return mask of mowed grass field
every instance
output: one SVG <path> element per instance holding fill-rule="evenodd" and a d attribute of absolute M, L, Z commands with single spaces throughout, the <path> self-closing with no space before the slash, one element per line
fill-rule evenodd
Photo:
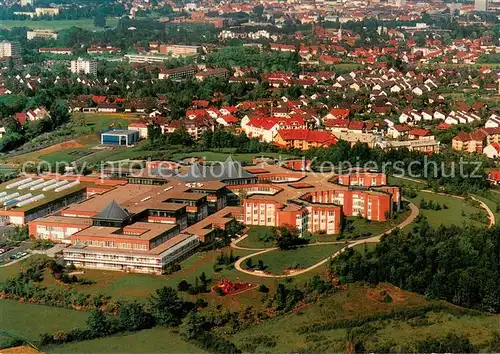
<path fill-rule="evenodd" d="M 248 236 L 237 243 L 238 246 L 248 248 L 253 248 L 257 249 L 262 248 L 262 249 L 266 248 L 270 248 L 275 246 L 274 237 L 271 227 L 261 226 L 251 226 L 248 231 Z"/>
<path fill-rule="evenodd" d="M 307 268 L 332 255 L 346 245 L 342 244 L 316 244 L 314 245 L 301 247 L 291 250 L 275 250 L 252 257 L 253 265 L 257 265 L 258 261 L 262 260 L 265 266 L 264 272 L 279 275 L 285 274 L 290 270 L 298 270 Z M 242 267 L 246 267 L 245 261 Z"/>
<path fill-rule="evenodd" d="M 137 332 L 118 335 L 87 341 L 72 343 L 56 346 L 51 346 L 43 348 L 44 352 L 49 353 L 140 353 L 204 353 L 201 349 L 189 343 L 182 340 L 178 334 L 172 333 L 169 329 L 158 327 Z"/>
<path fill-rule="evenodd" d="M 448 226 L 454 225 L 461 226 L 465 224 L 471 224 L 475 226 L 480 226 L 485 227 L 489 225 L 472 219 L 471 215 L 479 212 L 479 213 L 487 214 L 484 209 L 473 206 L 462 199 L 456 197 L 425 192 L 422 191 L 417 193 L 417 197 L 410 199 L 418 208 L 421 200 L 425 200 L 427 202 L 439 203 L 441 205 L 445 204 L 449 209 L 433 210 L 425 210 L 420 208 L 420 214 L 426 217 L 430 225 L 437 227 L 441 225 Z"/>
<path fill-rule="evenodd" d="M 34 20 L 0 20 L 0 28 L 9 29 L 16 27 L 27 27 L 31 29 L 49 29 L 60 30 L 67 29 L 73 27 L 77 27 L 90 30 L 102 30 L 102 28 L 94 27 L 94 19 L 84 19 L 80 20 L 42 20 L 38 21 Z M 114 26 L 118 23 L 118 19 L 114 18 L 107 18 L 106 25 L 109 26 Z"/>
<path fill-rule="evenodd" d="M 389 284 L 380 284 L 374 288 L 357 284 L 349 284 L 347 288 L 293 313 L 267 320 L 246 330 L 237 333 L 231 338 L 243 352 L 336 352 L 346 352 L 347 331 L 350 330 L 356 333 L 356 340 L 364 342 L 366 353 L 388 344 L 401 348 L 415 340 L 424 339 L 428 336 L 444 336 L 450 332 L 468 335 L 474 344 L 479 345 L 491 339 L 493 332 L 498 329 L 499 320 L 497 316 L 480 315 L 476 316 L 461 314 L 456 311 L 451 314 L 444 311 L 429 311 L 420 317 L 398 320 L 378 320 L 368 317 L 373 315 L 426 307 L 432 304 L 436 305 L 445 303 L 435 301 L 429 302 L 422 296 L 407 292 Z M 335 325 L 339 320 L 367 318 L 365 324 L 356 326 L 339 326 L 332 330 L 313 330 L 311 325 Z M 276 343 L 274 347 L 266 346 L 263 336 Z M 297 330 L 301 327 L 308 328 L 304 333 Z M 387 295 L 391 297 L 391 301 L 385 301 Z M 457 309 L 446 304 L 450 308 Z"/>
<path fill-rule="evenodd" d="M 420 210 L 420 214 L 425 216 L 431 226 L 438 227 L 441 225 L 448 226 L 453 225 L 462 226 L 465 224 L 471 224 L 480 227 L 487 227 L 488 224 L 472 220 L 471 215 L 479 212 L 486 215 L 486 211 L 482 208 L 476 207 L 467 202 L 463 199 L 450 195 L 438 194 L 422 191 L 427 189 L 427 184 L 423 181 L 403 179 L 390 176 L 389 183 L 402 186 L 405 189 L 413 189 L 418 192 L 416 197 L 408 199 L 416 205 Z M 439 203 L 441 206 L 445 203 L 448 209 L 435 210 L 425 210 L 420 208 L 420 201 L 423 199 L 428 202 Z M 500 213 L 496 213 L 496 202 L 488 198 L 480 196 L 473 196 L 485 203 L 490 209 L 494 213 L 496 222 L 500 222 Z M 405 230 L 410 230 L 413 225 L 409 225 Z"/>
<path fill-rule="evenodd" d="M 0 329 L 13 335 L 18 336 L 32 342 L 38 341 L 41 334 L 46 332 L 50 333 L 85 326 L 88 316 L 88 312 L 83 312 L 40 305 L 21 303 L 9 300 L 0 300 Z"/>

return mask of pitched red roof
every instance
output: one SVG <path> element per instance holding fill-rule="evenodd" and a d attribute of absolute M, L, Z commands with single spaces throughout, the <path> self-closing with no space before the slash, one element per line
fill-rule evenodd
<path fill-rule="evenodd" d="M 27 114 L 23 112 L 19 113 L 16 113 L 15 116 L 16 120 L 22 125 L 24 125 L 26 123 L 27 119 Z"/>
<path fill-rule="evenodd" d="M 334 127 L 347 128 L 349 125 L 349 120 L 345 119 L 329 119 L 324 121 L 324 123 L 326 127 Z"/>
<path fill-rule="evenodd" d="M 93 94 L 92 99 L 95 103 L 104 103 L 106 100 L 106 96 L 100 96 L 94 95 Z"/>
<path fill-rule="evenodd" d="M 414 129 L 409 132 L 410 135 L 419 136 L 426 136 L 431 132 L 426 129 Z"/>
<path fill-rule="evenodd" d="M 336 143 L 337 139 L 330 132 L 326 131 L 313 131 L 305 129 L 284 129 L 278 131 L 278 135 L 284 140 L 301 140 L 305 141 L 318 143 L 323 144 L 328 146 Z"/>
<path fill-rule="evenodd" d="M 340 119 L 345 119 L 349 116 L 350 112 L 350 110 L 345 108 L 334 108 L 330 110 L 329 114 L 333 115 L 335 118 Z"/>
<path fill-rule="evenodd" d="M 351 121 L 349 124 L 348 129 L 353 130 L 362 130 L 364 127 L 364 122 L 360 121 Z"/>

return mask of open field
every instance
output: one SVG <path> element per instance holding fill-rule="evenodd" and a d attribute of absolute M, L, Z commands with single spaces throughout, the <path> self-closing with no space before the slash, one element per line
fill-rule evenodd
<path fill-rule="evenodd" d="M 88 316 L 88 312 L 83 312 L 40 305 L 21 303 L 9 300 L 0 300 L 0 327 L 2 330 L 30 341 L 38 341 L 41 333 L 47 332 L 52 333 L 61 330 L 67 330 L 78 327 L 84 327 Z"/>
<path fill-rule="evenodd" d="M 73 27 L 77 27 L 90 30 L 103 30 L 94 26 L 94 19 L 83 19 L 81 20 L 38 20 L 40 21 L 31 20 L 27 21 L 23 20 L 0 20 L 0 28 L 10 29 L 16 27 L 27 27 L 33 29 L 51 29 L 60 30 L 67 29 Z M 106 25 L 109 26 L 113 26 L 118 23 L 118 19 L 114 18 L 107 18 Z"/>
<path fill-rule="evenodd" d="M 173 333 L 166 328 L 156 327 L 156 328 L 145 330 L 138 332 L 112 336 L 93 340 L 73 343 L 57 346 L 50 346 L 42 349 L 47 353 L 136 353 L 140 352 L 144 353 L 148 352 L 155 353 L 202 353 L 203 351 L 197 347 L 189 343 L 182 340 L 178 334 Z"/>
<path fill-rule="evenodd" d="M 345 352 L 347 329 L 355 330 L 356 338 L 364 343 L 366 351 L 370 352 L 390 343 L 399 348 L 417 339 L 424 339 L 428 336 L 445 335 L 450 332 L 467 335 L 475 345 L 482 344 L 491 338 L 493 332 L 498 328 L 499 318 L 495 316 L 480 315 L 476 316 L 460 314 L 459 310 L 447 304 L 436 301 L 429 302 L 422 296 L 403 291 L 389 284 L 381 284 L 373 288 L 351 283 L 347 288 L 297 312 L 271 319 L 236 334 L 233 338 L 234 342 L 245 352 L 255 351 L 260 352 L 270 351 L 289 352 Z M 395 311 L 405 311 L 431 305 L 442 305 L 455 311 L 450 312 L 429 308 L 424 315 L 412 318 L 394 320 L 390 319 L 383 320 L 371 319 L 367 316 Z M 340 325 L 342 319 L 360 319 L 366 318 L 365 324 L 356 326 Z M 266 347 L 261 339 L 264 335 L 277 343 L 274 347 Z M 331 325 L 334 329 L 312 329 L 311 325 Z M 308 327 L 310 331 L 303 333 L 297 331 L 302 327 Z M 384 300 L 389 294 L 391 301 Z"/>
<path fill-rule="evenodd" d="M 289 270 L 297 270 L 307 268 L 328 257 L 346 245 L 340 244 L 325 244 L 321 245 L 307 246 L 291 250 L 276 250 L 261 254 L 251 258 L 254 265 L 257 265 L 258 261 L 262 260 L 265 266 L 265 272 L 278 275 L 285 274 Z M 242 267 L 248 268 L 244 262 Z"/>

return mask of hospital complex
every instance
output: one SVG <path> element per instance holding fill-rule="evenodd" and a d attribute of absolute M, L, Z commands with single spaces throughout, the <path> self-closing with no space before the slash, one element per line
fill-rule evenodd
<path fill-rule="evenodd" d="M 0 212 L 0 221 L 4 224 L 28 225 L 31 237 L 67 244 L 63 251 L 63 258 L 77 267 L 160 274 L 170 265 L 192 255 L 200 245 L 209 244 L 233 223 L 240 222 L 247 226 L 256 225 L 275 227 L 288 224 L 301 232 L 336 234 L 341 233 L 344 217 L 358 216 L 377 222 L 385 221 L 401 208 L 401 187 L 388 185 L 386 175 L 375 171 L 353 170 L 327 174 L 310 172 L 305 161 L 287 161 L 280 165 L 256 165 L 243 168 L 239 162 L 229 159 L 225 162 L 212 165 L 197 163 L 186 166 L 171 162 L 146 162 L 142 169 L 109 168 L 98 176 L 41 175 L 24 176 L 0 185 L 0 203 L 4 204 Z"/>

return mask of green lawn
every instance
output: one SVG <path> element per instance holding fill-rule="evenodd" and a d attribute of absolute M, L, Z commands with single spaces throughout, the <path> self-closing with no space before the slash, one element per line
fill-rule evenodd
<path fill-rule="evenodd" d="M 18 275 L 21 270 L 21 263 L 23 262 L 18 262 L 11 265 L 0 267 L 0 281 L 4 281 L 6 279 Z"/>
<path fill-rule="evenodd" d="M 51 153 L 47 154 L 39 155 L 39 159 L 50 163 L 61 162 L 72 162 L 81 158 L 86 155 L 80 153 L 92 153 L 92 150 L 85 148 L 71 148 L 69 149 L 65 149 Z"/>
<path fill-rule="evenodd" d="M 367 251 L 371 251 L 375 249 L 377 245 L 377 243 L 362 243 L 364 244 L 359 244 L 353 247 L 353 249 L 363 254 Z"/>
<path fill-rule="evenodd" d="M 471 215 L 478 212 L 486 214 L 486 212 L 481 208 L 474 207 L 462 199 L 451 196 L 443 195 L 420 191 L 415 198 L 410 199 L 418 208 L 420 206 L 420 202 L 422 199 L 428 202 L 431 201 L 435 203 L 439 203 L 441 205 L 445 204 L 449 209 L 443 209 L 438 211 L 434 210 L 425 210 L 420 208 L 420 214 L 426 217 L 430 225 L 437 227 L 441 225 L 447 226 L 454 225 L 461 226 L 464 224 L 472 224 L 472 225 L 485 227 L 489 225 L 471 219 Z"/>
<path fill-rule="evenodd" d="M 119 335 L 87 341 L 73 343 L 57 346 L 52 346 L 43 348 L 45 353 L 140 353 L 203 353 L 201 349 L 189 343 L 182 340 L 179 335 L 165 328 L 156 327 L 156 328 L 145 330 L 138 332 Z"/>
<path fill-rule="evenodd" d="M 84 327 L 88 316 L 88 312 L 83 312 L 40 305 L 21 303 L 9 300 L 0 300 L 0 329 L 9 333 L 23 338 L 29 341 L 34 342 L 38 341 L 40 334 L 46 332 L 51 333 L 62 330 Z"/>
<path fill-rule="evenodd" d="M 264 226 L 251 226 L 248 232 L 248 236 L 237 244 L 238 246 L 248 248 L 269 248 L 275 246 L 273 237 L 272 228 Z"/>
<path fill-rule="evenodd" d="M 84 19 L 82 20 L 38 20 L 40 21 L 32 20 L 0 20 L 0 28 L 11 29 L 15 27 L 27 27 L 33 29 L 50 29 L 61 30 L 70 28 L 74 26 L 79 27 L 85 29 L 89 29 L 93 30 L 97 29 L 102 30 L 94 26 L 94 19 Z M 107 18 L 106 26 L 113 26 L 118 23 L 118 19 L 114 18 Z"/>
<path fill-rule="evenodd" d="M 379 222 L 357 217 L 346 217 L 344 231 L 342 235 L 343 236 L 348 239 L 362 237 L 367 237 L 379 235 L 403 222 L 410 214 L 410 210 L 405 210 L 399 213 L 398 213 L 394 221 Z"/>
<path fill-rule="evenodd" d="M 272 251 L 252 257 L 253 264 L 256 265 L 261 259 L 266 267 L 265 272 L 279 275 L 283 274 L 290 269 L 303 269 L 313 265 L 322 260 L 332 255 L 337 251 L 341 249 L 345 245 L 337 244 L 325 244 L 321 245 L 308 246 L 290 250 L 278 250 Z M 246 267 L 245 261 L 242 267 Z"/>
<path fill-rule="evenodd" d="M 298 328 L 315 324 L 331 324 L 343 319 L 367 317 L 371 315 L 410 309 L 440 303 L 436 301 L 429 302 L 422 296 L 407 292 L 388 284 L 380 284 L 375 287 L 362 286 L 357 284 L 349 284 L 347 288 L 293 313 L 268 320 L 237 333 L 231 338 L 243 352 L 316 352 L 346 352 L 346 340 L 347 332 L 346 328 L 305 333 L 298 333 Z M 366 352 L 371 352 L 380 345 L 391 342 L 399 348 L 413 340 L 424 339 L 427 335 L 434 336 L 438 335 L 443 336 L 450 332 L 468 335 L 474 344 L 480 344 L 490 339 L 494 330 L 498 330 L 498 316 L 488 316 L 452 315 L 445 312 L 430 312 L 422 318 L 395 321 L 391 320 L 368 321 L 364 326 L 352 328 L 357 334 L 356 338 L 364 343 Z M 264 335 L 277 343 L 274 347 L 266 347 L 260 339 Z M 392 298 L 391 302 L 384 301 L 386 293 Z"/>

